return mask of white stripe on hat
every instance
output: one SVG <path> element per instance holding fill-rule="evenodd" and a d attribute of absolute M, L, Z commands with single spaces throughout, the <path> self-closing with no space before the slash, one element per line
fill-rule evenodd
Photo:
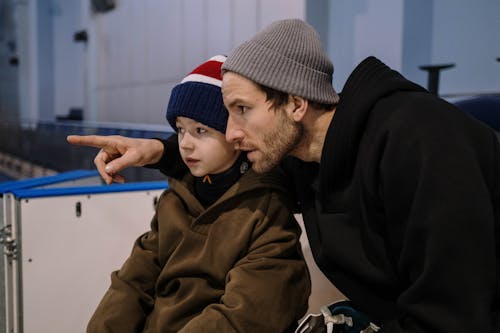
<path fill-rule="evenodd" d="M 223 55 L 217 55 L 209 59 L 210 62 L 210 60 L 214 61 L 218 61 L 223 63 L 226 59 L 227 57 Z"/>
<path fill-rule="evenodd" d="M 215 85 L 219 87 L 221 87 L 222 81 L 205 75 L 197 74 L 191 74 L 187 76 L 181 81 L 181 83 L 190 82 L 198 82 L 210 84 Z"/>

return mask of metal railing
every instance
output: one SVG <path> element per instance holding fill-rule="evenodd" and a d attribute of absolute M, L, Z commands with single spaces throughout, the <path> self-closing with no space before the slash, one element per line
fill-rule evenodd
<path fill-rule="evenodd" d="M 16 122 L 2 121 L 0 125 L 0 152 L 13 156 L 22 161 L 44 168 L 60 172 L 77 169 L 94 169 L 93 160 L 97 152 L 97 148 L 75 146 L 68 144 L 66 140 L 67 136 L 72 134 L 83 135 L 119 135 L 142 138 L 166 138 L 172 134 L 166 126 L 134 124 L 95 123 L 76 121 L 42 121 L 32 122 L 28 121 Z M 124 172 L 127 181 L 139 181 L 160 180 L 166 178 L 157 171 L 144 168 L 132 168 Z"/>

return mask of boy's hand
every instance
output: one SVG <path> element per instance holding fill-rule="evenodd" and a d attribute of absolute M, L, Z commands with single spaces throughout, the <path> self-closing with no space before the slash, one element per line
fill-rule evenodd
<path fill-rule="evenodd" d="M 78 145 L 89 146 L 102 149 L 97 154 L 94 160 L 97 169 L 104 181 L 108 184 L 115 182 L 122 183 L 126 180 L 118 173 L 128 167 L 140 167 L 145 165 L 157 163 L 161 159 L 163 152 L 163 144 L 161 141 L 154 139 L 130 138 L 116 135 L 110 136 L 87 135 L 89 136 L 69 135 L 66 140 L 71 144 Z"/>

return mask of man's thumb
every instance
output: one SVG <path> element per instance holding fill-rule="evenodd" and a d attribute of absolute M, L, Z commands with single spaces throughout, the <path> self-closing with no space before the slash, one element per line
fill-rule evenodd
<path fill-rule="evenodd" d="M 121 171 L 131 165 L 127 161 L 126 156 L 122 156 L 120 157 L 115 159 L 106 164 L 105 168 L 105 172 L 110 175 L 112 176 L 117 174 L 121 172 Z"/>

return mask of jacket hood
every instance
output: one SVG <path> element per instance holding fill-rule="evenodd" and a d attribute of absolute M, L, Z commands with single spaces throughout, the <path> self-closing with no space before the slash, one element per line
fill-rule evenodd
<path fill-rule="evenodd" d="M 365 130 L 366 123 L 375 105 L 379 100 L 396 92 L 405 91 L 426 91 L 424 88 L 406 79 L 399 73 L 391 69 L 375 57 L 368 57 L 358 65 L 349 77 L 340 96 L 340 100 L 326 136 L 322 153 L 320 177 L 321 181 L 321 194 L 327 189 L 347 186 L 351 178 L 361 138 Z"/>

